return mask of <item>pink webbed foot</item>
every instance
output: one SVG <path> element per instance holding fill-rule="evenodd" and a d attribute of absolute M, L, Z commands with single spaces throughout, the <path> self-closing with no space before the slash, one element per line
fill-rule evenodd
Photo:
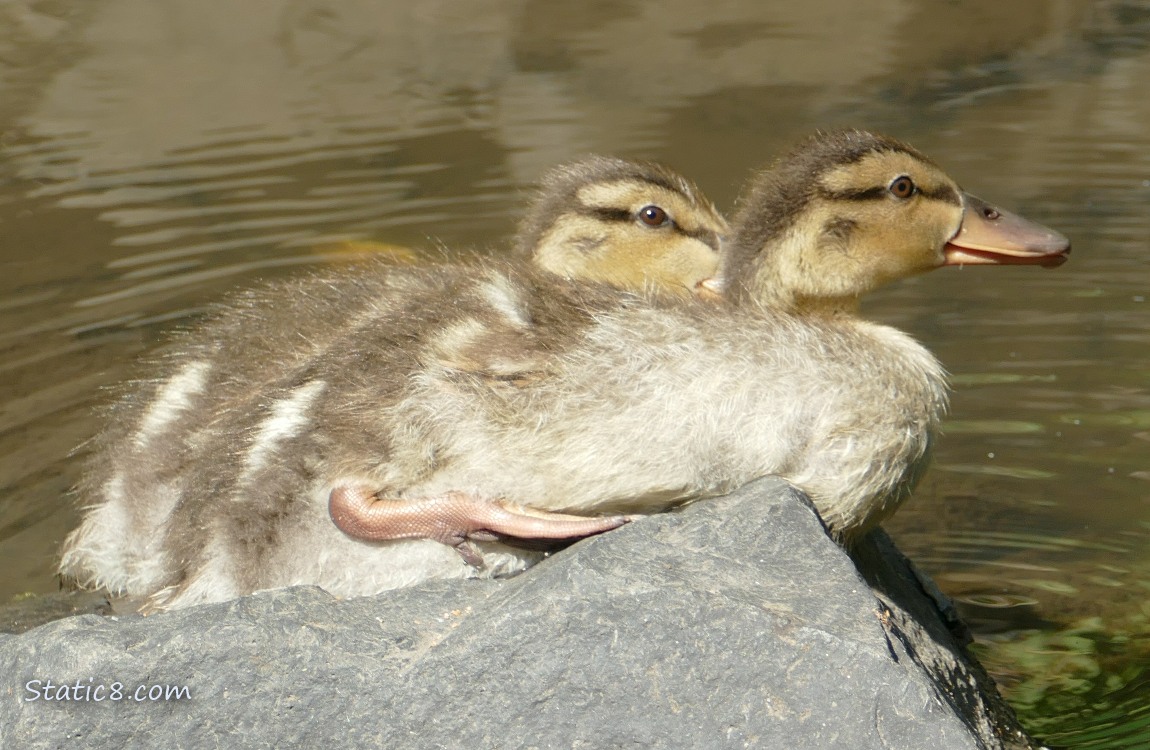
<path fill-rule="evenodd" d="M 467 563 L 475 567 L 483 567 L 482 557 L 466 542 L 470 539 L 492 541 L 504 536 L 525 539 L 562 539 L 581 538 L 617 528 L 631 520 L 624 516 L 586 517 L 542 511 L 501 500 L 489 501 L 468 493 L 449 492 L 437 497 L 414 499 L 397 499 L 379 498 L 373 491 L 362 485 L 336 485 L 329 497 L 329 513 L 336 527 L 353 538 L 369 541 L 428 538 L 455 548 Z"/>

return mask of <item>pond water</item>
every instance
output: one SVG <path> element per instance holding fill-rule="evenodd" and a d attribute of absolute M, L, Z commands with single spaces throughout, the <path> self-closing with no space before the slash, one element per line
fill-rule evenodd
<path fill-rule="evenodd" d="M 748 172 L 814 129 L 854 124 L 890 133 L 924 150 L 974 193 L 1057 228 L 1074 241 L 1072 260 L 1061 268 L 946 269 L 876 293 L 867 314 L 912 332 L 954 373 L 954 405 L 932 469 L 912 502 L 887 526 L 899 545 L 957 601 L 977 634 L 981 657 L 1034 734 L 1053 745 L 1114 748 L 1150 745 L 1150 93 L 1150 6 L 1117 0 L 964 0 L 927 4 L 903 0 L 809 3 L 465 0 L 404 3 L 361 0 L 11 0 L 0 5 L 0 569 L 0 597 L 53 590 L 56 547 L 78 518 L 65 492 L 76 479 L 76 449 L 95 429 L 102 388 L 130 376 L 133 357 L 230 288 L 309 264 L 328 263 L 390 246 L 502 247 L 534 179 L 556 162 L 594 151 L 662 160 L 693 177 L 722 206 L 729 208 Z"/>

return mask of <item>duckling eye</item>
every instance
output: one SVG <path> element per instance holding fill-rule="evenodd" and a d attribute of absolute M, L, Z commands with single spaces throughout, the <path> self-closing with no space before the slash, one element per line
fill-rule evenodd
<path fill-rule="evenodd" d="M 910 176 L 902 175 L 893 180 L 888 189 L 891 194 L 900 199 L 906 199 L 912 196 L 916 192 L 917 188 Z"/>
<path fill-rule="evenodd" d="M 660 227 L 666 225 L 670 220 L 665 210 L 658 206 L 654 205 L 649 205 L 640 209 L 638 213 L 638 218 L 646 225 L 652 227 Z"/>

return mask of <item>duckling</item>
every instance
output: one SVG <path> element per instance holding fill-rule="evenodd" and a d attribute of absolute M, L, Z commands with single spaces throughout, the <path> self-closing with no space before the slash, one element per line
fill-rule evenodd
<path fill-rule="evenodd" d="M 91 504 L 81 525 L 65 542 L 60 569 L 65 579 L 131 596 L 148 596 L 184 577 L 191 550 L 175 549 L 171 531 L 176 515 L 208 526 L 218 498 L 234 497 L 240 506 L 269 454 L 307 425 L 307 410 L 320 391 L 293 387 L 336 351 L 354 349 L 357 339 L 378 335 L 375 344 L 397 355 L 379 384 L 381 397 L 421 366 L 443 367 L 500 386 L 534 377 L 540 363 L 535 343 L 516 317 L 524 311 L 505 307 L 518 260 L 474 259 L 468 268 L 437 264 L 412 269 L 379 262 L 280 281 L 237 294 L 216 308 L 200 328 L 177 335 L 153 366 L 162 375 L 139 383 L 113 406 L 77 493 Z M 551 170 L 527 211 L 513 247 L 537 269 L 521 272 L 547 315 L 546 295 L 573 283 L 608 286 L 653 295 L 708 296 L 704 283 L 717 272 L 719 240 L 728 231 L 724 219 L 694 184 L 659 164 L 593 157 Z M 578 518 L 486 503 L 481 510 L 500 512 L 506 523 L 485 520 L 484 527 L 525 537 L 543 516 L 549 522 L 535 535 L 546 538 L 581 536 L 617 526 L 625 520 Z M 449 505 L 414 513 L 421 523 L 444 524 Z M 348 421 L 352 433 L 361 414 L 337 414 L 327 424 L 336 435 Z M 310 473 L 342 462 L 334 453 L 297 469 Z M 238 513 L 235 527 L 258 526 L 256 511 Z M 482 535 L 473 518 L 448 533 Z M 432 342 L 417 363 L 409 342 Z M 379 460 L 380 446 L 362 446 L 363 451 Z M 254 577 L 252 586 L 277 585 L 271 575 L 266 582 Z M 481 562 L 463 546 L 460 553 L 474 564 Z M 472 336 L 490 319 L 486 336 Z M 348 373 L 364 374 L 353 362 Z M 504 331 L 508 317 L 517 325 Z"/>
<path fill-rule="evenodd" d="M 521 255 L 529 256 L 538 267 L 574 282 L 602 282 L 620 288 L 718 299 L 713 287 L 717 271 L 719 238 L 729 230 L 723 217 L 689 180 L 659 164 L 594 156 L 552 170 L 543 177 L 539 193 L 519 228 L 514 246 Z M 493 534 L 533 538 L 570 538 L 615 528 L 626 519 L 619 516 L 598 519 L 551 513 L 454 492 L 432 501 L 383 500 L 368 488 L 339 485 L 331 495 L 330 514 L 339 528 L 352 536 L 368 535 L 373 539 L 432 538 L 455 547 L 474 566 L 482 563 L 466 543 L 467 538 L 493 540 Z M 474 363 L 455 361 L 457 369 L 483 369 Z M 636 225 L 658 231 L 635 231 Z M 518 372 L 529 370 L 519 362 Z"/>
<path fill-rule="evenodd" d="M 942 170 L 914 149 L 887 137 L 852 131 L 817 136 L 754 180 L 742 200 L 717 284 L 729 301 L 722 312 L 627 306 L 603 314 L 531 397 L 496 411 L 483 407 L 483 392 L 467 391 L 463 399 L 425 392 L 416 400 L 423 419 L 437 428 L 423 439 L 456 462 L 407 492 L 482 507 L 483 496 L 450 490 L 476 482 L 539 508 L 570 511 L 651 512 L 674 502 L 718 493 L 763 474 L 780 474 L 809 492 L 833 536 L 848 545 L 886 517 L 907 497 L 926 467 L 937 424 L 947 404 L 943 369 L 927 351 L 900 332 L 857 318 L 860 296 L 888 282 L 945 265 L 986 264 L 1061 265 L 1070 250 L 1065 237 L 964 193 Z M 388 504 L 364 487 L 337 486 L 331 496 L 332 515 L 340 529 L 361 539 L 389 539 Z M 587 394 L 599 394 L 600 404 L 586 404 Z M 450 414 L 450 424 L 436 419 L 437 413 Z M 484 467 L 498 464 L 501 477 Z"/>

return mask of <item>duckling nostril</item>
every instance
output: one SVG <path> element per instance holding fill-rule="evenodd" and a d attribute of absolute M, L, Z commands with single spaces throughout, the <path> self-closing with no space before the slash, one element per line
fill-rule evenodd
<path fill-rule="evenodd" d="M 992 207 L 987 206 L 982 209 L 982 213 L 984 217 L 988 220 L 996 220 L 1000 218 L 1001 214 L 997 210 Z"/>

